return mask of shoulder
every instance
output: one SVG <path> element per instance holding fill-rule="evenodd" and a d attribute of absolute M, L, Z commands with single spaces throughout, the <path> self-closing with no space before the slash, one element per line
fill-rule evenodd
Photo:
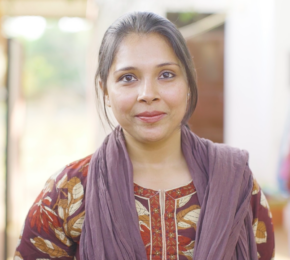
<path fill-rule="evenodd" d="M 67 165 L 60 171 L 51 177 L 54 183 L 54 192 L 51 193 L 54 203 L 53 207 L 56 213 L 63 224 L 65 234 L 76 242 L 78 242 L 81 231 L 81 223 L 83 222 L 85 213 L 85 197 L 86 191 L 88 170 L 92 155 L 86 157 L 70 163 Z"/>
<path fill-rule="evenodd" d="M 48 179 L 44 187 L 28 212 L 21 235 L 18 242 L 17 253 L 26 259 L 31 259 L 32 256 L 39 259 L 55 258 L 62 259 L 67 259 L 75 254 L 75 243 L 78 243 L 84 219 L 85 211 L 85 193 L 89 163 L 91 159 L 91 155 L 84 158 L 68 164 Z"/>
<path fill-rule="evenodd" d="M 55 197 L 54 199 L 55 203 L 54 207 L 58 213 L 61 219 L 62 219 L 66 222 L 71 218 L 75 217 L 77 214 L 85 211 L 85 198 L 87 183 L 88 170 L 92 155 L 86 157 L 75 161 L 68 164 L 61 170 L 52 176 L 50 178 L 47 183 L 50 185 L 53 185 L 53 191 L 50 196 Z"/>
<path fill-rule="evenodd" d="M 201 142 L 203 142 L 206 149 L 206 155 L 208 167 L 208 172 L 209 176 L 213 175 L 217 172 L 219 176 L 223 176 L 223 178 L 232 179 L 233 181 L 237 180 L 244 181 L 246 187 L 248 186 L 249 180 L 251 184 L 253 180 L 252 172 L 249 167 L 249 155 L 248 151 L 234 147 L 221 143 L 215 143 L 207 139 L 202 139 L 201 137 Z"/>
<path fill-rule="evenodd" d="M 37 198 L 36 202 L 40 199 L 48 197 L 49 201 L 53 201 L 54 198 L 59 196 L 60 193 L 67 195 L 67 193 L 71 192 L 76 184 L 83 187 L 83 191 L 86 187 L 87 179 L 89 165 L 92 155 L 86 157 L 68 164 L 49 177 L 44 186 L 41 192 Z"/>
<path fill-rule="evenodd" d="M 226 156 L 237 157 L 244 157 L 248 159 L 249 155 L 248 151 L 222 143 L 214 143 L 210 141 L 211 145 L 213 145 L 217 152 L 222 154 Z"/>
<path fill-rule="evenodd" d="M 74 180 L 81 183 L 86 186 L 87 180 L 88 170 L 92 155 L 90 155 L 80 159 L 72 162 L 68 164 L 60 170 L 53 175 L 52 175 L 48 181 L 49 182 L 53 182 L 55 185 L 56 189 L 60 189 L 65 187 L 70 180 Z"/>
<path fill-rule="evenodd" d="M 248 165 L 249 158 L 249 154 L 248 151 L 222 143 L 215 143 L 208 139 L 201 138 L 201 140 L 206 146 L 208 151 L 214 158 L 219 160 L 221 161 L 225 161 L 228 163 L 232 163 L 236 166 Z"/>

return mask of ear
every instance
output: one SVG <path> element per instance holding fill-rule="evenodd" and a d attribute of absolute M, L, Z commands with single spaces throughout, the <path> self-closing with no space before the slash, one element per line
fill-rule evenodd
<path fill-rule="evenodd" d="M 110 100 L 108 95 L 105 95 L 105 102 L 108 107 L 111 107 Z"/>
<path fill-rule="evenodd" d="M 98 82 L 100 89 L 104 92 L 103 84 L 101 80 L 98 81 Z"/>
<path fill-rule="evenodd" d="M 104 89 L 103 84 L 101 80 L 99 80 L 99 82 L 98 82 L 100 87 L 103 92 L 103 93 L 105 96 L 105 104 L 109 107 L 111 107 L 109 96 L 106 90 L 105 92 Z"/>

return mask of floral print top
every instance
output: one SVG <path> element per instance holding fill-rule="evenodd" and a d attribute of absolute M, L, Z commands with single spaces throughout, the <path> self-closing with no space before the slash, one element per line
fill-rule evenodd
<path fill-rule="evenodd" d="M 43 259 L 80 260 L 79 251 L 79 244 L 82 227 L 85 215 L 85 197 L 88 169 L 91 156 L 85 158 L 70 164 L 56 174 L 51 176 L 29 211 L 23 227 L 15 254 L 14 260 L 32 260 Z M 144 188 L 135 183 L 134 188 L 136 209 L 139 217 L 139 224 L 141 236 L 147 253 L 148 260 L 161 260 L 168 259 L 191 260 L 193 256 L 197 222 L 199 217 L 200 206 L 194 184 L 191 180 L 187 185 L 164 191 Z M 256 240 L 258 255 L 259 260 L 267 260 L 274 259 L 274 237 L 271 213 L 266 198 L 255 180 L 254 183 L 251 202 L 253 213 L 253 230 Z"/>

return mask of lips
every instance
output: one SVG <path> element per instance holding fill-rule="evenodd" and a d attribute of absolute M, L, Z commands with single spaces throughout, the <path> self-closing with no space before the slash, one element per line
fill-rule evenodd
<path fill-rule="evenodd" d="M 166 114 L 166 113 L 159 111 L 155 111 L 149 112 L 151 111 L 146 111 L 142 113 L 136 115 L 137 118 L 144 122 L 149 123 L 154 123 L 162 119 Z"/>

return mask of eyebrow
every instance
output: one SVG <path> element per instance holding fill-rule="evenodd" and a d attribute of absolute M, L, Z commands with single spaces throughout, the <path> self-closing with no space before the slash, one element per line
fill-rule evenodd
<path fill-rule="evenodd" d="M 167 63 L 163 63 L 156 66 L 159 67 L 161 67 L 169 65 L 175 65 L 179 67 L 181 66 L 177 63 L 171 62 L 165 62 Z"/>
<path fill-rule="evenodd" d="M 119 69 L 114 72 L 114 74 L 121 71 L 136 70 L 137 70 L 137 68 L 132 66 L 127 66 L 129 67 L 124 67 Z M 179 67 L 181 66 L 177 63 L 171 62 L 167 62 L 159 64 L 155 67 L 161 67 L 170 65 L 174 65 Z"/>
<path fill-rule="evenodd" d="M 115 71 L 114 74 L 121 71 L 135 70 L 138 68 L 130 66 L 128 67 L 121 68 Z"/>

